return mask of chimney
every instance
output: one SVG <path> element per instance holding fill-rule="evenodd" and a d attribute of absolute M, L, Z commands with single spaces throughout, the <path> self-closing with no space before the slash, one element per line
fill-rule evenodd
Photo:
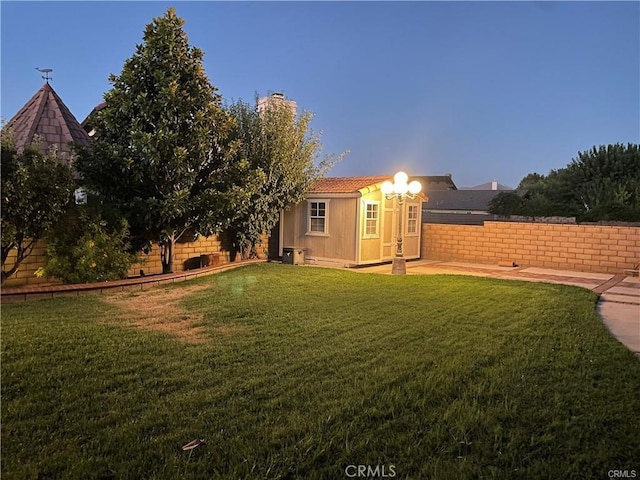
<path fill-rule="evenodd" d="M 498 182 L 495 180 L 493 180 L 491 184 L 491 190 L 498 190 Z"/>
<path fill-rule="evenodd" d="M 291 110 L 292 114 L 295 116 L 297 112 L 297 105 L 296 101 L 288 100 L 283 92 L 273 92 L 267 97 L 263 97 L 258 100 L 257 109 L 258 113 L 264 112 L 269 106 L 276 105 L 284 105 L 288 106 Z"/>

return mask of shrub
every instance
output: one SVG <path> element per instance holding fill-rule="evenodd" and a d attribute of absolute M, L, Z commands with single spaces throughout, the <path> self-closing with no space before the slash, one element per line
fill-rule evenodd
<path fill-rule="evenodd" d="M 124 218 L 118 217 L 106 220 L 100 212 L 92 212 L 89 207 L 76 206 L 67 216 L 47 237 L 47 258 L 45 267 L 38 270 L 37 275 L 42 276 L 56 277 L 67 283 L 80 283 L 97 282 L 122 279 L 126 278 L 128 270 L 136 263 L 140 262 L 138 255 L 130 251 L 128 224 Z"/>
<path fill-rule="evenodd" d="M 38 240 L 42 238 L 50 228 L 62 219 L 72 196 L 74 185 L 71 169 L 59 160 L 56 148 L 50 148 L 46 154 L 42 154 L 37 137 L 32 144 L 18 151 L 11 130 L 1 129 L 0 134 L 0 169 L 2 173 L 0 177 L 0 199 L 1 222 L 0 230 L 2 267 L 1 272 L 1 283 L 16 273 L 22 263 L 32 252 Z M 15 255 L 9 256 L 12 251 Z"/>

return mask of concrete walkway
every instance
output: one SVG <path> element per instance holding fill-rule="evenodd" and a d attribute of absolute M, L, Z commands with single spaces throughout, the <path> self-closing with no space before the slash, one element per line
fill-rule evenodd
<path fill-rule="evenodd" d="M 601 295 L 597 307 L 597 312 L 612 334 L 631 351 L 640 357 L 640 278 L 621 275 L 557 270 L 538 268 L 507 267 L 470 263 L 419 260 L 407 262 L 407 274 L 455 274 L 562 284 L 573 285 L 593 290 Z M 391 274 L 391 264 L 357 268 L 357 271 L 387 274 Z"/>

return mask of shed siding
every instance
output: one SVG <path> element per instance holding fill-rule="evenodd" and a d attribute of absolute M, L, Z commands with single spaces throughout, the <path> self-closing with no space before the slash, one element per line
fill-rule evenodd
<path fill-rule="evenodd" d="M 335 198 L 325 199 L 327 203 L 327 235 L 317 235 L 307 234 L 307 211 L 308 201 L 323 200 L 320 194 L 317 198 L 309 198 L 284 213 L 283 236 L 283 247 L 294 247 L 305 248 L 305 258 L 338 259 L 356 262 L 356 230 L 357 226 L 356 215 L 356 198 Z"/>
<path fill-rule="evenodd" d="M 406 258 L 419 258 L 420 254 L 419 253 L 420 240 L 420 236 L 414 236 L 405 236 L 403 239 L 403 253 Z"/>
<path fill-rule="evenodd" d="M 361 261 L 364 262 L 379 261 L 381 252 L 381 245 L 380 238 L 363 238 L 361 241 Z"/>

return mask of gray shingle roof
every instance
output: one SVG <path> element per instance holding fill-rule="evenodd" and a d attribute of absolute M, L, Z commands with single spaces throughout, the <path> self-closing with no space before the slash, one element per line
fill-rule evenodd
<path fill-rule="evenodd" d="M 439 190 L 456 190 L 457 188 L 453 180 L 451 175 L 447 174 L 447 175 L 414 176 L 411 176 L 410 180 L 416 180 L 420 182 L 422 186 L 423 191 L 428 192 Z"/>
<path fill-rule="evenodd" d="M 492 190 L 492 183 L 494 182 L 486 182 L 486 183 L 470 187 L 459 187 L 460 190 Z M 499 183 L 497 183 L 497 190 L 502 190 L 500 191 L 509 190 L 514 190 L 510 187 Z"/>
<path fill-rule="evenodd" d="M 433 191 L 429 193 L 429 203 L 422 206 L 426 210 L 451 210 L 474 211 L 487 211 L 490 200 L 501 191 L 496 190 L 444 190 L 440 191 Z"/>

